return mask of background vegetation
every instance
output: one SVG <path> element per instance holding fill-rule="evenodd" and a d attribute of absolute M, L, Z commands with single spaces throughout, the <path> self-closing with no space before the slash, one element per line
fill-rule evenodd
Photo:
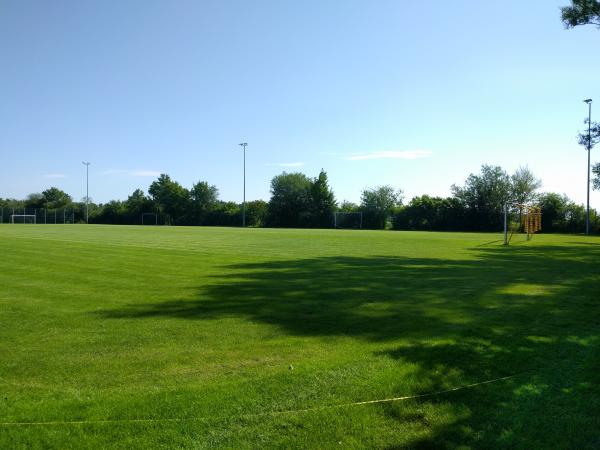
<path fill-rule="evenodd" d="M 503 207 L 506 202 L 523 203 L 536 202 L 543 210 L 543 232 L 583 232 L 585 228 L 585 209 L 564 195 L 550 192 L 540 193 L 541 181 L 525 166 L 510 174 L 500 167 L 484 165 L 479 173 L 469 175 L 462 185 L 452 185 L 452 195 L 445 198 L 424 195 L 415 197 L 404 205 L 402 192 L 390 186 L 381 186 L 363 190 L 360 205 L 345 201 L 337 202 L 324 169 L 314 179 L 298 172 L 277 174 L 271 181 L 271 197 L 269 201 L 255 200 L 246 203 L 246 224 L 252 227 L 324 228 L 334 227 L 333 212 L 361 212 L 363 216 L 362 228 L 381 229 L 444 231 L 499 231 L 503 222 Z M 101 224 L 141 224 L 143 213 L 155 213 L 159 224 L 178 225 L 239 226 L 242 221 L 242 204 L 220 200 L 217 187 L 200 180 L 188 189 L 164 173 L 149 186 L 147 193 L 140 189 L 135 190 L 124 202 L 115 200 L 104 204 L 90 203 L 90 222 Z M 77 202 L 55 186 L 40 193 L 31 193 L 25 200 L 0 199 L 0 208 L 4 208 L 4 222 L 8 221 L 13 207 L 20 213 L 24 207 L 28 213 L 44 208 L 48 210 L 67 208 L 74 210 L 74 222 L 85 221 L 85 200 Z M 596 210 L 591 210 L 592 232 L 598 232 L 600 225 Z M 154 223 L 154 217 L 147 217 L 146 222 Z M 600 183 L 596 177 L 595 186 L 600 189 Z"/>

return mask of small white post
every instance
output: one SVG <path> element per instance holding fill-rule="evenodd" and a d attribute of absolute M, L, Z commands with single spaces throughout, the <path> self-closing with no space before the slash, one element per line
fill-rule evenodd
<path fill-rule="evenodd" d="M 507 223 L 508 207 L 506 203 L 504 206 L 504 245 L 508 245 L 508 230 Z"/>

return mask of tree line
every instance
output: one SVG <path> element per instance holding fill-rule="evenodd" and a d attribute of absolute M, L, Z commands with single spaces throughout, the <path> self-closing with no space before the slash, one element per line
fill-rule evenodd
<path fill-rule="evenodd" d="M 479 173 L 470 174 L 462 185 L 452 185 L 450 197 L 438 197 L 426 195 L 416 196 L 404 205 L 403 192 L 387 185 L 363 190 L 358 204 L 346 201 L 338 202 L 329 184 L 327 173 L 323 169 L 314 179 L 300 172 L 282 173 L 271 179 L 270 201 L 257 200 L 246 202 L 246 225 L 252 227 L 325 228 L 334 227 L 334 213 L 361 213 L 361 228 L 380 229 L 446 231 L 500 231 L 503 225 L 503 209 L 505 204 L 537 203 L 542 209 L 542 226 L 544 232 L 583 232 L 585 228 L 585 208 L 559 193 L 540 193 L 541 181 L 525 166 L 510 174 L 498 166 L 483 165 Z M 89 203 L 89 222 L 101 224 L 142 224 L 144 215 L 147 223 L 174 225 L 241 226 L 243 205 L 235 202 L 220 200 L 218 188 L 202 180 L 187 188 L 163 173 L 148 188 L 147 193 L 138 188 L 124 201 L 115 200 L 102 204 Z M 0 199 L 0 208 L 50 209 L 69 208 L 73 210 L 76 223 L 85 221 L 85 201 L 76 202 L 66 193 L 54 186 L 42 192 L 29 194 L 24 200 Z M 591 210 L 592 228 L 597 233 L 599 226 L 596 211 Z M 357 222 L 345 221 L 347 227 L 357 226 Z M 338 220 L 336 224 L 344 226 L 344 222 Z"/>

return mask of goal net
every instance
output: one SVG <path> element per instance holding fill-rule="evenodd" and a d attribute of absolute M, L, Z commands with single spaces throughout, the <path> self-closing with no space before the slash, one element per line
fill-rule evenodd
<path fill-rule="evenodd" d="M 154 213 L 142 213 L 142 219 L 141 221 L 142 225 L 158 225 L 158 214 Z"/>
<path fill-rule="evenodd" d="M 535 233 L 541 231 L 542 217 L 540 206 L 521 204 L 507 204 L 504 209 L 504 244 L 509 245 L 515 234 L 525 234 L 527 240 L 531 240 Z"/>
<path fill-rule="evenodd" d="M 34 224 L 37 222 L 35 214 L 31 215 L 32 214 L 12 214 L 10 217 L 10 221 L 12 224 L 19 223 L 29 223 Z"/>
<path fill-rule="evenodd" d="M 334 212 L 334 227 L 337 228 L 362 229 L 362 218 L 363 220 L 362 212 Z"/>

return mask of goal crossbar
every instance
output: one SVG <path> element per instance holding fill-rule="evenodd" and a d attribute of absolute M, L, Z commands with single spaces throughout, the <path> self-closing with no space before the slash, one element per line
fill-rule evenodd
<path fill-rule="evenodd" d="M 156 213 L 152 213 L 146 212 L 148 213 L 142 213 L 142 225 L 151 224 L 153 223 L 148 223 L 148 221 L 145 221 L 145 217 L 148 216 L 152 217 L 154 218 L 153 222 L 155 223 L 152 225 L 158 225 L 158 214 Z"/>
<path fill-rule="evenodd" d="M 340 218 L 349 217 L 354 217 L 358 219 L 357 223 L 355 224 L 358 225 L 358 229 L 362 229 L 363 214 L 360 211 L 356 212 L 351 212 L 337 211 L 339 212 L 334 212 L 334 228 L 341 228 Z"/>
<path fill-rule="evenodd" d="M 515 232 L 514 228 L 509 231 L 509 224 L 508 217 L 510 208 L 517 208 L 519 211 L 519 220 L 518 227 L 523 229 L 527 236 L 528 242 L 536 232 L 541 231 L 542 227 L 541 217 L 542 219 L 541 207 L 531 204 L 509 203 L 504 204 L 504 222 L 504 245 L 509 245 L 514 232 Z"/>
<path fill-rule="evenodd" d="M 31 223 L 36 224 L 37 222 L 37 216 L 34 214 L 13 214 L 9 217 L 11 218 L 11 222 L 12 224 L 16 223 L 14 221 L 15 217 L 29 218 L 33 218 L 33 222 Z M 24 220 L 23 223 L 26 223 Z"/>

